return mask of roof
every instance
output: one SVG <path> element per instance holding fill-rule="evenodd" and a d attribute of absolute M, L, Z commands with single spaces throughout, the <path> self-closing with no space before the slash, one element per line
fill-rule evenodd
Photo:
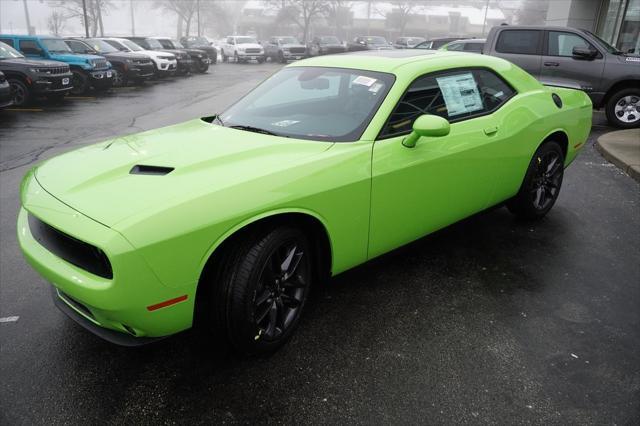
<path fill-rule="evenodd" d="M 0 37 L 9 38 L 33 39 L 61 39 L 60 37 L 52 35 L 38 35 L 18 34 L 0 34 Z"/>

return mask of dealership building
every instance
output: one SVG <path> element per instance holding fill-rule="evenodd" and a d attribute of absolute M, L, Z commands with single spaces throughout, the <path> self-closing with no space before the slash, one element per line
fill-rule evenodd
<path fill-rule="evenodd" d="M 548 5 L 546 21 L 546 25 L 567 26 L 586 29 L 595 33 L 603 39 L 624 52 L 640 56 L 640 0 L 551 0 Z"/>

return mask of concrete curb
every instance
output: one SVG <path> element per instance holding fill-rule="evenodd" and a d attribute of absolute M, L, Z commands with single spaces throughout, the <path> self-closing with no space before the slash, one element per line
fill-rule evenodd
<path fill-rule="evenodd" d="M 615 165 L 637 181 L 640 182 L 640 129 L 630 129 L 617 131 L 607 133 L 599 137 L 596 143 L 596 148 L 604 158 Z"/>

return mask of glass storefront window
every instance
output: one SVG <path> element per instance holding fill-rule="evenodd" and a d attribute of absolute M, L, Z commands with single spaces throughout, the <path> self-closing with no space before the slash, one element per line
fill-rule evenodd
<path fill-rule="evenodd" d="M 617 48 L 626 53 L 640 56 L 640 0 L 629 0 L 625 13 L 623 17 L 617 42 Z"/>
<path fill-rule="evenodd" d="M 640 55 L 640 0 L 604 0 L 600 14 L 597 28 L 597 34 L 603 39 L 625 53 L 633 55 Z"/>

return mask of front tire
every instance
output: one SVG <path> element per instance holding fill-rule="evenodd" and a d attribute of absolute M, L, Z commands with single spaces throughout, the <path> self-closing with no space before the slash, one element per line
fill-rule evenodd
<path fill-rule="evenodd" d="M 121 69 L 117 68 L 113 68 L 112 73 L 113 71 L 113 84 L 112 82 L 113 87 L 123 87 L 127 86 L 128 82 L 127 80 L 126 73 Z"/>
<path fill-rule="evenodd" d="M 218 336 L 224 336 L 234 350 L 241 355 L 257 355 L 271 353 L 283 345 L 291 336 L 298 323 L 302 311 L 307 299 L 312 279 L 312 259 L 311 246 L 307 237 L 301 230 L 287 226 L 281 226 L 254 236 L 248 236 L 238 241 L 230 249 L 215 281 L 207 284 L 215 286 L 211 306 L 214 333 Z"/>
<path fill-rule="evenodd" d="M 530 163 L 521 187 L 517 195 L 507 203 L 508 209 L 518 217 L 528 220 L 535 220 L 544 217 L 555 203 L 561 188 L 564 170 L 564 155 L 561 147 L 556 141 L 549 141 L 540 146 L 535 153 Z"/>
<path fill-rule="evenodd" d="M 640 127 L 640 88 L 634 87 L 620 90 L 612 95 L 607 102 L 605 108 L 605 112 L 609 123 L 614 126 L 625 129 Z"/>
<path fill-rule="evenodd" d="M 89 87 L 89 83 L 88 78 L 85 74 L 79 71 L 73 70 L 72 73 L 72 80 L 73 88 L 69 91 L 73 95 L 79 95 L 83 94 L 87 91 Z"/>
<path fill-rule="evenodd" d="M 15 79 L 9 79 L 10 90 L 13 98 L 13 106 L 22 106 L 27 105 L 31 102 L 32 97 L 31 93 L 29 89 L 21 80 Z"/>

